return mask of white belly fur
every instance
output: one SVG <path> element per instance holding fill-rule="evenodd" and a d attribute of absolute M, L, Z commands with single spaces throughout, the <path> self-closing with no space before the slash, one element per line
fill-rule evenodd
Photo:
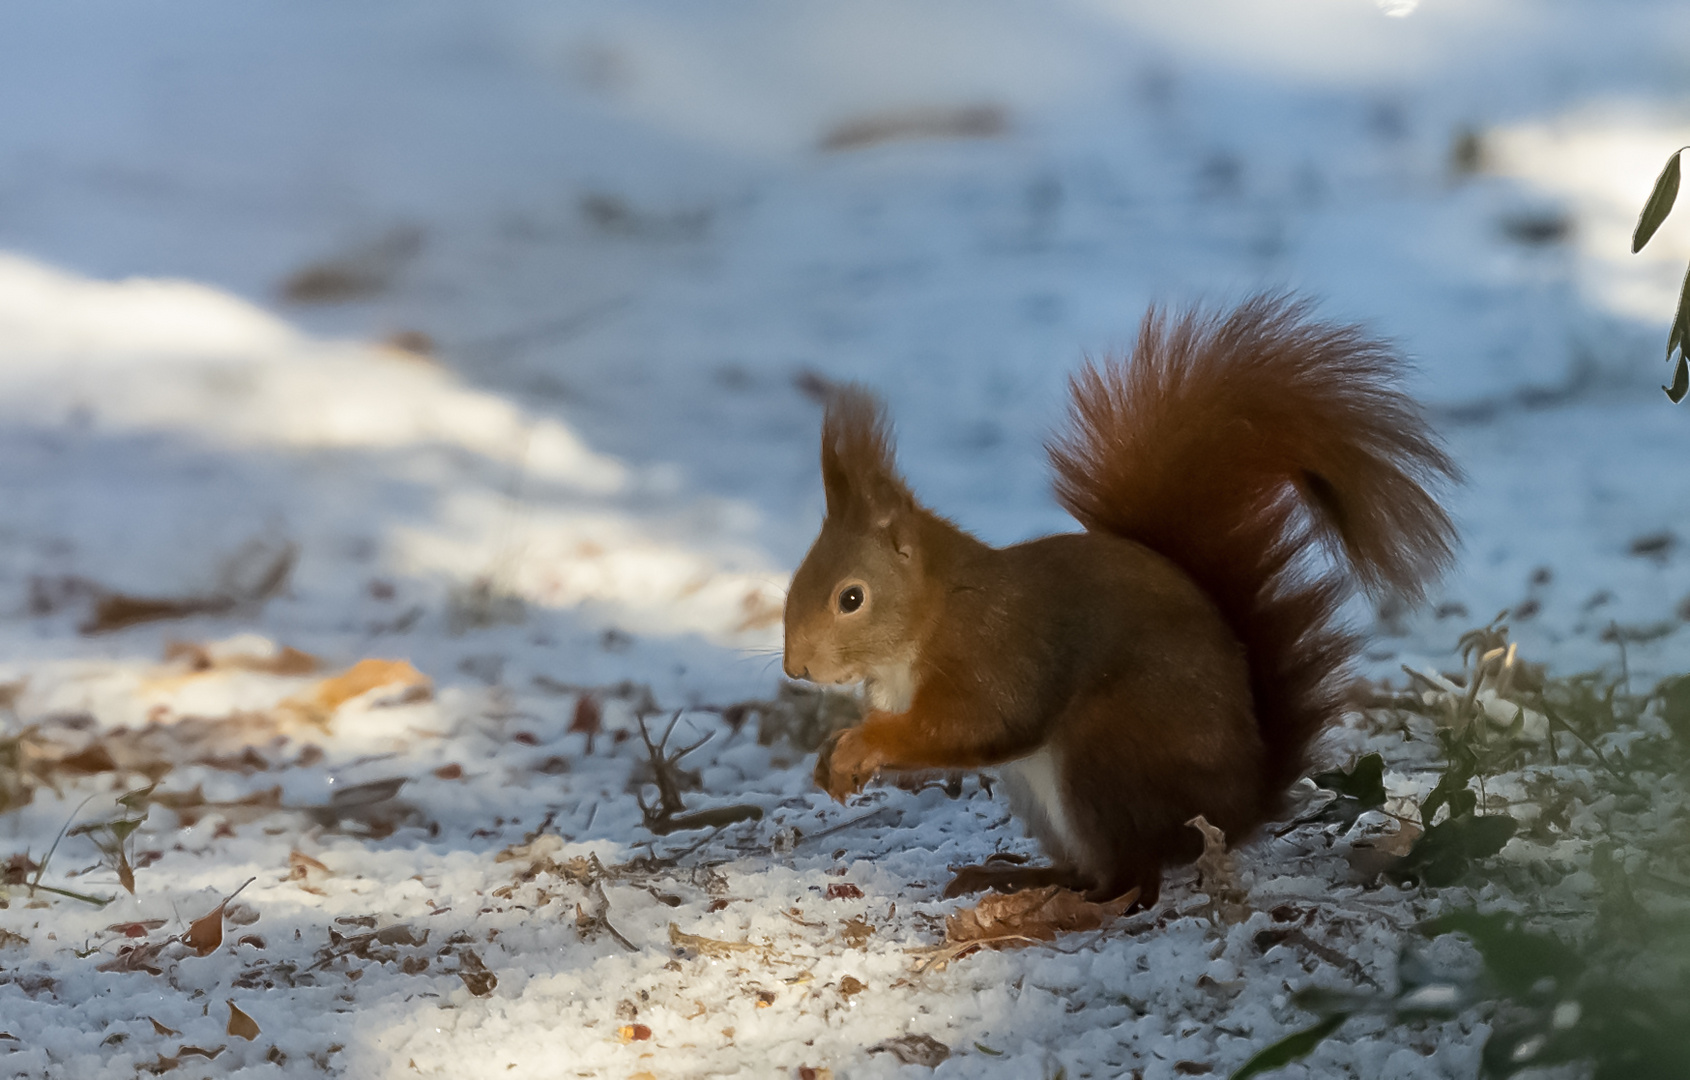
<path fill-rule="evenodd" d="M 1073 827 L 1072 820 L 1062 795 L 1059 763 L 1052 748 L 1044 748 L 1028 756 L 999 766 L 998 771 L 1006 783 L 1012 809 L 1025 823 L 1029 833 L 1042 842 L 1054 860 L 1076 866 L 1085 856 Z"/>

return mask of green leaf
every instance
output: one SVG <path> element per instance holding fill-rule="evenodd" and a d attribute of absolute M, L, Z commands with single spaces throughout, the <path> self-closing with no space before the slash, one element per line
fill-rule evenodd
<path fill-rule="evenodd" d="M 1672 155 L 1657 178 L 1653 189 L 1641 213 L 1634 232 L 1631 249 L 1634 254 L 1640 251 L 1654 234 L 1673 207 L 1680 184 L 1680 160 L 1682 149 Z"/>
<path fill-rule="evenodd" d="M 108 823 L 107 827 L 111 833 L 120 843 L 125 840 L 144 822 L 140 819 L 124 819 Z"/>
<path fill-rule="evenodd" d="M 1681 675 L 1662 682 L 1655 693 L 1661 702 L 1661 717 L 1677 737 L 1682 740 L 1690 740 L 1690 675 Z"/>
<path fill-rule="evenodd" d="M 1680 403 L 1690 391 L 1690 362 L 1686 361 L 1686 356 L 1681 352 L 1678 358 L 1674 376 L 1671 385 L 1662 388 L 1669 398 L 1675 404 Z"/>
<path fill-rule="evenodd" d="M 1377 753 L 1370 753 L 1357 760 L 1349 771 L 1336 770 L 1320 773 L 1312 778 L 1317 786 L 1357 800 L 1370 808 L 1382 807 L 1387 799 L 1382 779 L 1384 767 L 1381 755 Z"/>
<path fill-rule="evenodd" d="M 1423 924 L 1422 929 L 1434 936 L 1450 933 L 1461 933 L 1471 939 L 1483 958 L 1488 971 L 1506 993 L 1523 996 L 1546 977 L 1564 987 L 1577 976 L 1583 965 L 1576 953 L 1554 935 L 1525 930 L 1519 917 L 1509 913 L 1482 914 L 1473 910 L 1451 912 Z"/>
<path fill-rule="evenodd" d="M 1241 1080 L 1285 1066 L 1302 1058 L 1312 1051 L 1327 1037 L 1337 1030 L 1348 1017 L 1348 1013 L 1337 1013 L 1310 1027 L 1291 1034 L 1257 1052 L 1230 1076 L 1230 1080 Z"/>
<path fill-rule="evenodd" d="M 1318 774 L 1312 778 L 1317 787 L 1334 792 L 1337 796 L 1304 821 L 1339 824 L 1346 833 L 1363 812 L 1383 807 L 1386 797 L 1383 781 L 1383 761 L 1379 754 L 1367 754 L 1357 761 L 1350 771 L 1335 770 Z"/>
<path fill-rule="evenodd" d="M 992 1056 L 1002 1056 L 1004 1051 L 994 1049 L 976 1041 L 973 1046 L 980 1052 Z"/>
<path fill-rule="evenodd" d="M 1508 815 L 1475 816 L 1465 813 L 1428 828 L 1401 861 L 1385 872 L 1394 880 L 1403 881 L 1413 880 L 1437 887 L 1455 884 L 1471 869 L 1472 864 L 1499 852 L 1516 831 L 1518 823 Z"/>
<path fill-rule="evenodd" d="M 158 785 L 158 780 L 144 787 L 133 790 L 117 798 L 116 802 L 120 805 L 135 811 L 144 811 L 149 798 Z"/>
<path fill-rule="evenodd" d="M 1690 343 L 1690 269 L 1688 269 L 1681 283 L 1680 297 L 1670 332 L 1666 356 L 1669 360 L 1676 351 L 1683 352 Z"/>

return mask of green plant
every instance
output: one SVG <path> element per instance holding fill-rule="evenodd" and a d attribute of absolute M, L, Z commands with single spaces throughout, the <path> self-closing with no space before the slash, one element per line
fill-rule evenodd
<path fill-rule="evenodd" d="M 134 869 L 131 857 L 134 833 L 146 819 L 151 795 L 157 785 L 157 781 L 145 787 L 128 792 L 115 800 L 121 812 L 116 818 L 105 821 L 86 823 L 69 830 L 66 835 L 87 835 L 102 855 L 102 863 L 116 874 L 122 887 L 133 895 L 135 891 Z"/>
<path fill-rule="evenodd" d="M 1637 253 L 1648 243 L 1672 209 L 1680 186 L 1681 174 L 1680 159 L 1685 147 L 1673 152 L 1659 175 L 1641 212 L 1633 234 L 1632 253 Z M 1674 403 L 1680 403 L 1690 391 L 1690 362 L 1684 349 L 1690 345 L 1690 271 L 1686 272 L 1667 345 L 1667 359 L 1671 361 L 1676 351 L 1678 358 L 1670 384 L 1662 388 Z"/>
<path fill-rule="evenodd" d="M 1501 617 L 1461 637 L 1462 672 L 1412 672 L 1418 692 L 1381 699 L 1433 722 L 1445 764 L 1434 787 L 1418 805 L 1420 832 L 1409 852 L 1384 872 L 1435 897 L 1450 886 L 1474 884 L 1491 858 L 1514 836 L 1560 846 L 1559 862 L 1576 859 L 1596 883 L 1586 902 L 1547 901 L 1539 890 L 1517 887 L 1505 910 L 1474 910 L 1470 892 L 1452 894 L 1458 906 L 1420 926 L 1427 937 L 1458 933 L 1470 941 L 1484 965 L 1478 976 L 1443 977 L 1420 970 L 1412 938 L 1403 947 L 1394 994 L 1306 989 L 1292 1001 L 1318 1020 L 1262 1049 L 1232 1075 L 1237 1080 L 1269 1071 L 1304 1057 L 1357 1014 L 1385 1015 L 1402 1024 L 1476 1008 L 1492 1027 L 1480 1060 L 1484 1077 L 1507 1077 L 1529 1068 L 1581 1063 L 1596 1080 L 1658 1080 L 1690 1074 L 1690 910 L 1690 805 L 1678 794 L 1690 748 L 1690 674 L 1666 679 L 1647 694 L 1633 695 L 1627 676 L 1584 673 L 1556 678 L 1520 659 Z M 1308 820 L 1349 825 L 1374 797 L 1371 754 L 1348 773 L 1322 773 L 1315 782 L 1339 795 Z M 1486 783 L 1507 774 L 1537 807 L 1531 833 L 1512 816 L 1487 805 Z M 1625 753 L 1604 752 L 1600 743 L 1623 732 Z M 1572 829 L 1569 807 L 1586 807 L 1579 830 Z M 1509 874 L 1492 882 L 1506 893 Z"/>

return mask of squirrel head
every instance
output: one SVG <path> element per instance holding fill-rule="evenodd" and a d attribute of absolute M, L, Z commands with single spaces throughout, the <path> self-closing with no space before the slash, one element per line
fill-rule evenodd
<path fill-rule="evenodd" d="M 822 429 L 821 465 L 826 497 L 826 515 L 821 531 L 796 573 L 789 588 L 784 612 L 784 670 L 788 676 L 826 684 L 894 680 L 909 668 L 918 633 L 917 609 L 922 600 L 922 561 L 918 533 L 923 513 L 895 468 L 887 419 L 879 399 L 859 386 L 835 389 L 829 401 Z"/>

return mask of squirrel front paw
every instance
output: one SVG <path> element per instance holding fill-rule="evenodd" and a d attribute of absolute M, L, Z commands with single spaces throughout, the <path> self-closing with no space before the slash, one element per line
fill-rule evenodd
<path fill-rule="evenodd" d="M 835 734 L 819 751 L 815 775 L 818 785 L 841 803 L 850 795 L 860 791 L 882 764 L 866 745 L 858 728 L 850 728 Z"/>

